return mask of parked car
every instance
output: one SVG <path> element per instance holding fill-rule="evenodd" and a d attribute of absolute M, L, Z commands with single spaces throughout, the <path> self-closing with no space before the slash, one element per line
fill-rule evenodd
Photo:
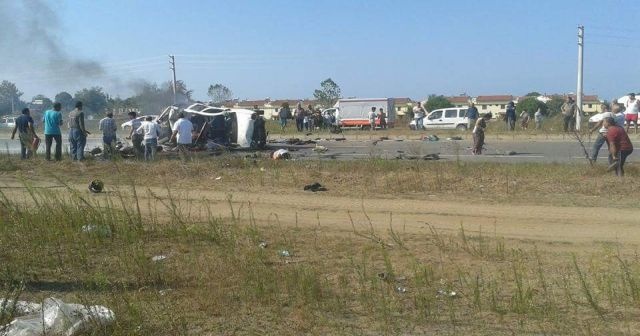
<path fill-rule="evenodd" d="M 453 108 L 438 109 L 429 113 L 423 120 L 423 125 L 425 129 L 451 129 L 466 130 L 467 128 L 468 118 L 465 117 L 467 111 L 467 107 L 455 107 Z M 416 129 L 416 123 L 415 119 L 410 122 L 409 127 L 414 130 Z"/>
<path fill-rule="evenodd" d="M 0 128 L 11 128 L 15 127 L 15 121 L 17 117 L 10 116 L 6 116 L 1 119 L 0 120 Z"/>
<path fill-rule="evenodd" d="M 135 118 L 137 119 L 129 120 L 121 124 L 121 128 L 124 130 L 125 130 L 129 131 L 132 126 L 133 122 L 133 120 L 137 120 L 141 122 L 143 121 L 149 116 L 153 117 L 153 121 L 156 122 L 159 116 L 157 115 L 144 115 L 146 116 L 142 116 Z"/>

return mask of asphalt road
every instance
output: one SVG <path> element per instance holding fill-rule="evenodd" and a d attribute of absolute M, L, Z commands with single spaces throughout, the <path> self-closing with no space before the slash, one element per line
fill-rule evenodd
<path fill-rule="evenodd" d="M 292 146 L 292 157 L 305 158 L 364 159 L 376 157 L 386 159 L 394 159 L 398 157 L 420 157 L 430 154 L 438 154 L 441 160 L 462 160 L 469 161 L 510 162 L 570 163 L 585 162 L 584 150 L 576 140 L 535 141 L 487 140 L 483 155 L 473 155 L 471 152 L 472 140 L 446 140 L 442 139 L 438 141 L 404 140 L 391 140 L 379 141 L 360 141 L 356 140 L 334 141 L 317 141 L 318 145 L 326 147 L 327 151 L 312 151 L 315 145 L 299 146 Z M 600 151 L 598 161 L 607 162 L 608 151 L 605 144 Z M 640 153 L 629 157 L 628 162 L 640 162 Z M 592 143 L 586 141 L 585 145 L 590 153 Z"/>
<path fill-rule="evenodd" d="M 582 148 L 576 140 L 521 140 L 503 139 L 499 140 L 489 138 L 486 142 L 484 154 L 480 155 L 472 155 L 471 150 L 472 143 L 471 139 L 457 140 L 451 140 L 441 139 L 436 141 L 399 139 L 381 140 L 357 140 L 349 139 L 341 141 L 331 140 L 316 140 L 317 145 L 326 147 L 326 151 L 314 151 L 315 144 L 299 145 L 289 145 L 272 141 L 269 145 L 274 148 L 289 148 L 293 158 L 306 159 L 314 159 L 318 158 L 346 160 L 375 158 L 390 159 L 395 159 L 399 157 L 420 157 L 430 154 L 437 154 L 441 160 L 453 160 L 503 162 L 517 163 L 521 162 L 562 163 L 572 163 L 585 161 L 585 156 Z M 19 153 L 19 148 L 18 140 L 0 139 L 0 152 Z M 89 150 L 102 144 L 98 138 L 89 138 L 85 149 Z M 629 163 L 640 162 L 640 148 L 627 159 Z M 606 162 L 608 152 L 606 145 L 600 150 L 599 161 Z M 589 152 L 592 143 L 585 139 L 585 145 Z M 44 144 L 40 145 L 39 153 L 44 153 Z M 68 148 L 67 142 L 63 139 L 63 148 Z"/>

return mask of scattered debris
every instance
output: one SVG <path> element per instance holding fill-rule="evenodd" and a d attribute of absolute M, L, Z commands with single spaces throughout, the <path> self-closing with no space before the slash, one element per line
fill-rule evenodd
<path fill-rule="evenodd" d="M 216 180 L 221 180 L 222 178 L 223 177 L 219 176 L 214 179 Z"/>
<path fill-rule="evenodd" d="M 156 255 L 151 258 L 152 261 L 157 262 L 165 260 L 169 257 L 165 255 Z"/>
<path fill-rule="evenodd" d="M 510 151 L 506 154 L 512 156 L 518 154 L 514 151 Z"/>
<path fill-rule="evenodd" d="M 293 145 L 301 145 L 316 144 L 316 141 L 312 140 L 303 140 L 296 138 L 291 138 L 284 141 L 286 144 Z"/>
<path fill-rule="evenodd" d="M 43 301 L 42 305 L 34 303 L 21 303 L 28 307 L 29 311 L 16 311 L 17 317 L 10 323 L 4 326 L 0 326 L 0 334 L 4 336 L 54 335 L 60 335 L 73 336 L 81 334 L 92 334 L 95 329 L 101 329 L 113 323 L 115 319 L 114 312 L 103 306 L 87 306 L 79 304 L 68 304 L 57 298 L 48 298 Z M 14 308 L 10 306 L 1 305 L 0 309 L 6 310 Z M 17 309 L 21 302 L 19 301 L 15 306 Z"/>
<path fill-rule="evenodd" d="M 334 141 L 344 141 L 347 139 L 344 137 L 340 137 L 342 138 L 335 138 Z"/>
<path fill-rule="evenodd" d="M 98 237 L 110 237 L 112 233 L 111 228 L 107 225 L 102 225 L 89 224 L 82 226 L 81 230 L 85 233 L 92 234 Z"/>
<path fill-rule="evenodd" d="M 423 136 L 421 140 L 426 141 L 439 141 L 439 137 L 437 135 L 433 134 L 425 136 Z"/>
<path fill-rule="evenodd" d="M 261 167 L 260 170 L 261 172 L 265 172 L 267 170 L 263 167 Z"/>
<path fill-rule="evenodd" d="M 389 140 L 389 137 L 385 136 L 383 136 L 379 138 L 380 141 Z"/>
<path fill-rule="evenodd" d="M 279 250 L 279 255 L 282 257 L 291 257 L 291 253 L 287 250 L 281 250 L 280 252 Z"/>
<path fill-rule="evenodd" d="M 310 136 L 314 134 L 311 132 L 309 132 L 304 134 L 307 136 Z"/>
<path fill-rule="evenodd" d="M 435 153 L 424 155 L 408 155 L 401 151 L 399 151 L 399 153 L 395 158 L 399 160 L 440 160 L 439 153 Z"/>
<path fill-rule="evenodd" d="M 273 160 L 286 160 L 291 158 L 291 156 L 288 150 L 284 149 L 280 149 L 275 151 L 274 151 L 271 156 Z"/>
<path fill-rule="evenodd" d="M 262 241 L 258 244 L 258 248 L 259 247 L 263 249 L 267 248 L 268 247 L 268 243 L 266 241 Z"/>
<path fill-rule="evenodd" d="M 382 280 L 387 281 L 388 281 L 390 277 L 388 273 L 384 272 L 381 272 L 377 274 L 377 277 Z"/>
<path fill-rule="evenodd" d="M 451 141 L 462 140 L 463 140 L 463 138 L 459 136 L 455 136 L 447 138 L 447 140 Z"/>
<path fill-rule="evenodd" d="M 455 298 L 458 297 L 458 293 L 454 291 L 446 291 L 441 289 L 437 291 L 438 296 L 443 297 Z"/>
<path fill-rule="evenodd" d="M 170 292 L 174 290 L 172 289 L 168 288 L 170 289 L 165 289 L 161 290 L 158 292 L 161 296 L 165 296 L 166 295 Z"/>
<path fill-rule="evenodd" d="M 327 191 L 328 189 L 317 182 L 314 183 L 309 185 L 304 186 L 303 190 L 308 191 L 316 192 L 319 191 Z"/>
<path fill-rule="evenodd" d="M 317 152 L 324 152 L 328 151 L 328 148 L 324 146 L 319 145 L 315 145 L 317 146 L 313 148 L 312 151 Z"/>
<path fill-rule="evenodd" d="M 88 187 L 91 192 L 96 193 L 100 193 L 102 192 L 104 187 L 104 183 L 100 180 L 94 180 L 90 182 L 89 187 Z"/>
<path fill-rule="evenodd" d="M 3 311 L 13 312 L 17 316 L 21 316 L 33 314 L 37 313 L 41 309 L 41 305 L 36 303 L 32 303 L 25 301 L 16 301 L 8 299 L 0 299 L 0 311 L 5 310 Z"/>
<path fill-rule="evenodd" d="M 89 151 L 90 154 L 94 156 L 98 155 L 102 153 L 102 149 L 99 147 L 95 147 Z"/>
<path fill-rule="evenodd" d="M 403 294 L 407 292 L 407 288 L 402 286 L 397 286 L 396 288 L 396 292 Z"/>

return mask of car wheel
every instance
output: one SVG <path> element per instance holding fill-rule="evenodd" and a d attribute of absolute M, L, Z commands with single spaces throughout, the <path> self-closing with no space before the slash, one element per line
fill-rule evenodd
<path fill-rule="evenodd" d="M 457 125 L 456 128 L 457 130 L 461 131 L 465 131 L 467 130 L 467 126 L 463 124 L 459 124 L 461 125 Z"/>

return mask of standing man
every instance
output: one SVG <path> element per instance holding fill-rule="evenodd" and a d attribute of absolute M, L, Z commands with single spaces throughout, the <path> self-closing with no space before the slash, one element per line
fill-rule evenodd
<path fill-rule="evenodd" d="M 637 134 L 638 128 L 638 116 L 640 104 L 636 98 L 634 93 L 629 93 L 629 99 L 624 103 L 625 109 L 625 113 L 624 111 L 626 124 L 626 132 L 628 133 L 630 125 L 633 122 L 635 130 L 635 134 Z"/>
<path fill-rule="evenodd" d="M 116 135 L 117 127 L 113 118 L 113 112 L 108 112 L 105 118 L 101 119 L 99 123 L 99 129 L 103 134 L 103 145 L 104 153 L 106 158 L 110 158 L 114 153 L 114 144 L 116 140 Z"/>
<path fill-rule="evenodd" d="M 424 129 L 423 123 L 423 119 L 424 119 L 426 113 L 424 109 L 421 105 L 421 102 L 417 102 L 417 104 L 413 109 L 414 117 L 416 126 L 416 130 L 420 130 Z"/>
<path fill-rule="evenodd" d="M 544 116 L 540 108 L 538 108 L 534 115 L 534 118 L 536 130 L 541 130 L 544 117 Z"/>
<path fill-rule="evenodd" d="M 376 107 L 371 107 L 371 109 L 369 113 L 368 112 L 368 117 L 370 125 L 370 129 L 371 131 L 375 130 L 376 124 Z"/>
<path fill-rule="evenodd" d="M 299 102 L 296 107 L 295 111 L 295 115 L 296 125 L 298 132 L 302 132 L 304 129 L 304 118 L 306 114 L 304 108 L 303 108 L 301 103 Z"/>
<path fill-rule="evenodd" d="M 33 125 L 34 121 L 30 115 L 30 111 L 28 108 L 24 108 L 21 115 L 15 121 L 15 125 L 11 137 L 12 141 L 15 137 L 16 131 L 18 131 L 21 148 L 21 159 L 26 159 L 31 157 L 33 153 L 33 139 L 40 139 L 35 132 Z"/>
<path fill-rule="evenodd" d="M 482 154 L 482 150 L 484 145 L 485 134 L 485 130 L 487 126 L 487 122 L 489 122 L 492 117 L 492 113 L 485 113 L 483 117 L 477 120 L 475 125 L 472 131 L 473 135 L 473 144 L 472 155 L 478 155 Z"/>
<path fill-rule="evenodd" d="M 477 108 L 476 108 L 474 103 L 472 102 L 467 110 L 465 117 L 468 118 L 468 122 L 467 127 L 468 130 L 473 130 L 476 124 L 479 114 Z"/>
<path fill-rule="evenodd" d="M 43 117 L 45 140 L 45 157 L 47 161 L 51 161 L 51 148 L 53 140 L 56 140 L 55 155 L 55 161 L 61 161 L 62 145 L 61 131 L 60 127 L 63 123 L 61 111 L 61 103 L 57 102 L 53 105 L 53 110 L 46 110 Z"/>
<path fill-rule="evenodd" d="M 627 134 L 624 129 L 616 124 L 614 118 L 610 117 L 606 117 L 603 124 L 607 131 L 606 136 L 609 146 L 609 153 L 610 151 L 609 159 L 610 163 L 609 168 L 611 170 L 615 169 L 617 176 L 624 176 L 624 171 L 623 167 L 627 158 L 633 151 L 633 146 Z"/>
<path fill-rule="evenodd" d="M 154 160 L 158 144 L 158 138 L 160 134 L 160 127 L 157 122 L 153 122 L 153 117 L 148 115 L 142 125 L 134 132 L 138 134 L 143 134 L 144 146 L 144 157 L 145 161 L 152 161 Z"/>
<path fill-rule="evenodd" d="M 511 131 L 515 131 L 516 113 L 516 109 L 514 104 L 511 100 L 508 104 L 506 111 L 505 117 L 506 125 L 507 130 Z"/>
<path fill-rule="evenodd" d="M 279 121 L 280 121 L 281 130 L 283 130 L 284 131 L 287 125 L 287 120 L 290 116 L 291 112 L 290 111 L 289 104 L 285 101 L 278 112 Z"/>
<path fill-rule="evenodd" d="M 172 129 L 173 133 L 170 141 L 176 140 L 177 144 L 177 148 L 180 155 L 183 161 L 186 161 L 188 153 L 188 150 L 187 146 L 192 144 L 192 137 L 193 125 L 185 116 L 182 111 L 179 115 L 179 119 L 175 122 Z"/>
<path fill-rule="evenodd" d="M 380 108 L 379 111 L 378 118 L 381 129 L 385 129 L 387 128 L 386 115 L 383 108 Z"/>
<path fill-rule="evenodd" d="M 84 160 L 84 150 L 86 143 L 86 139 L 89 132 L 85 129 L 84 118 L 83 105 L 81 101 L 77 101 L 75 107 L 75 109 L 71 111 L 68 117 L 69 138 L 71 157 L 73 161 L 80 161 Z"/>
<path fill-rule="evenodd" d="M 142 147 L 143 135 L 136 132 L 136 130 L 142 125 L 142 121 L 137 118 L 137 113 L 133 111 L 128 112 L 128 116 L 131 122 L 131 130 L 129 136 L 125 139 L 131 140 L 136 154 L 136 157 L 140 158 L 142 157 L 143 149 Z"/>
<path fill-rule="evenodd" d="M 568 96 L 565 103 L 561 107 L 561 112 L 563 116 L 563 128 L 564 132 L 568 132 L 573 131 L 575 122 L 575 116 L 577 112 L 577 106 L 574 101 L 572 97 Z"/>

